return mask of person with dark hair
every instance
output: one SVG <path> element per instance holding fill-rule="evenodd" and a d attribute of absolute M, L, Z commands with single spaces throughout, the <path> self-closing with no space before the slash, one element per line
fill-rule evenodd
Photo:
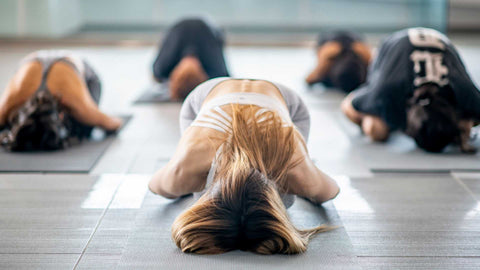
<path fill-rule="evenodd" d="M 349 119 L 360 126 L 365 134 L 376 141 L 385 141 L 393 130 L 401 130 L 413 138 L 419 147 L 430 152 L 440 152 L 449 144 L 454 142 L 459 143 L 462 151 L 471 153 L 477 151 L 469 143 L 471 129 L 480 119 L 480 92 L 469 76 L 456 49 L 447 37 L 433 29 L 423 28 L 412 28 L 399 31 L 386 38 L 380 48 L 378 55 L 369 72 L 366 84 L 354 91 L 344 99 L 341 106 L 343 111 Z"/>
<path fill-rule="evenodd" d="M 310 85 L 320 82 L 327 87 L 332 87 L 340 89 L 348 93 L 365 82 L 367 71 L 371 58 L 371 54 L 370 49 L 361 37 L 351 32 L 343 31 L 337 31 L 320 36 L 316 50 L 317 56 L 317 65 L 313 71 L 306 77 L 306 82 Z"/>
<path fill-rule="evenodd" d="M 306 146 L 310 125 L 310 115 L 303 101 L 291 90 L 279 84 L 261 80 L 227 78 L 212 79 L 201 84 L 188 96 L 182 107 L 180 115 L 180 128 L 183 133 L 176 151 L 171 160 L 155 174 L 149 184 L 150 191 L 168 198 L 175 198 L 192 193 L 198 200 L 176 219 L 172 227 L 172 238 L 183 252 L 203 254 L 216 254 L 238 249 L 263 254 L 291 254 L 305 252 L 310 238 L 315 234 L 330 229 L 326 225 L 302 230 L 296 228 L 288 216 L 286 209 L 294 203 L 295 195 L 304 197 L 315 203 L 321 203 L 333 199 L 340 191 L 335 181 L 317 168 L 309 156 Z"/>
<path fill-rule="evenodd" d="M 101 86 L 99 78 L 88 63 L 67 52 L 61 51 L 39 51 L 29 55 L 22 61 L 19 69 L 11 80 L 0 98 L 0 144 L 8 150 L 15 151 L 54 150 L 67 147 L 73 142 L 88 138 L 94 126 L 100 127 L 108 131 L 116 131 L 122 124 L 122 119 L 108 116 L 100 111 L 97 105 L 99 101 L 101 92 Z"/>
<path fill-rule="evenodd" d="M 224 39 L 222 31 L 217 27 L 212 25 L 201 19 L 194 18 L 182 20 L 175 24 L 167 33 L 161 45 L 156 59 L 153 65 L 153 74 L 155 79 L 159 82 L 169 81 L 169 89 L 171 98 L 175 100 L 184 100 L 189 93 L 199 84 L 211 78 L 229 76 L 223 53 Z"/>

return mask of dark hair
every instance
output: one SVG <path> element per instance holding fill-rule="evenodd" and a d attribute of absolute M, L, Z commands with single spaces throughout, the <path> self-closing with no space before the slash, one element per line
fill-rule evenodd
<path fill-rule="evenodd" d="M 417 88 L 414 96 L 408 101 L 409 107 L 407 110 L 407 124 L 406 133 L 411 136 L 419 147 L 429 152 L 441 152 L 449 144 L 453 142 L 459 137 L 460 133 L 458 125 L 458 119 L 454 104 L 454 101 L 448 99 L 438 94 L 439 90 L 438 86 L 429 84 Z"/>
<path fill-rule="evenodd" d="M 355 89 L 360 85 L 365 82 L 367 71 L 368 65 L 357 55 L 351 50 L 344 50 L 341 54 L 336 57 L 333 63 L 328 75 L 330 79 L 332 86 L 339 88 L 348 93 Z"/>
<path fill-rule="evenodd" d="M 19 109 L 8 117 L 7 130 L 2 132 L 1 139 L 1 144 L 7 149 L 11 151 L 27 151 L 50 150 L 62 149 L 68 146 L 68 130 L 60 116 L 60 108 L 57 100 L 47 91 L 39 91 Z"/>

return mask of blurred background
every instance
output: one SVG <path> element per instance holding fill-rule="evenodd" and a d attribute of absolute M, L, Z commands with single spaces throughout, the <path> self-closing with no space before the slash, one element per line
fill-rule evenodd
<path fill-rule="evenodd" d="M 201 1 L 179 0 L 0 0 L 0 37 L 3 41 L 16 40 L 24 40 L 78 42 L 98 43 L 127 42 L 152 43 L 158 41 L 161 33 L 177 20 L 186 16 L 203 16 L 213 20 L 226 30 L 229 44 L 297 44 L 311 41 L 319 32 L 342 28 L 357 30 L 365 33 L 382 35 L 395 30 L 413 26 L 431 27 L 447 33 L 462 33 L 480 30 L 480 1 L 476 0 L 298 0 L 205 0 Z"/>
<path fill-rule="evenodd" d="M 200 16 L 213 21 L 225 31 L 227 44 L 225 51 L 228 68 L 235 77 L 259 78 L 282 82 L 292 88 L 307 92 L 303 77 L 315 66 L 314 47 L 319 34 L 338 29 L 347 29 L 363 34 L 370 46 L 376 49 L 382 38 L 399 29 L 418 26 L 434 28 L 447 34 L 459 48 L 469 69 L 476 82 L 480 82 L 480 55 L 478 51 L 480 44 L 480 8 L 480 0 L 253 0 L 18 0 L 0 0 L 0 92 L 14 73 L 20 59 L 30 52 L 41 49 L 68 49 L 89 60 L 101 76 L 104 88 L 101 107 L 117 110 L 128 108 L 141 91 L 153 82 L 151 67 L 164 33 L 177 21 L 185 17 Z"/>
<path fill-rule="evenodd" d="M 225 30 L 227 43 L 224 52 L 230 75 L 239 78 L 255 78 L 279 82 L 299 94 L 309 109 L 312 122 L 308 146 L 310 155 L 320 169 L 335 178 L 341 186 L 340 196 L 327 208 L 306 208 L 303 218 L 301 208 L 291 211 L 301 224 L 321 224 L 317 216 L 334 216 L 332 225 L 343 223 L 343 228 L 318 236 L 313 251 L 328 258 L 327 265 L 308 265 L 304 254 L 291 259 L 298 267 L 356 269 L 342 263 L 358 263 L 365 269 L 480 269 L 480 155 L 427 154 L 417 150 L 413 141 L 405 137 L 397 137 L 386 144 L 373 144 L 361 135 L 358 127 L 344 118 L 339 108 L 345 93 L 326 89 L 321 85 L 307 86 L 305 78 L 317 64 L 314 47 L 319 34 L 332 30 L 345 29 L 362 33 L 371 47 L 377 49 L 382 38 L 399 29 L 420 26 L 433 28 L 448 34 L 460 53 L 473 80 L 480 86 L 480 0 L 0 0 L 0 96 L 25 55 L 40 49 L 66 49 L 87 60 L 98 74 L 102 82 L 101 110 L 112 115 L 133 115 L 132 119 L 113 140 L 106 150 L 99 149 L 88 174 L 76 171 L 65 173 L 0 173 L 0 269 L 135 269 L 177 267 L 185 262 L 172 242 L 166 249 L 162 244 L 170 238 L 169 225 L 177 211 L 190 203 L 162 199 L 147 191 L 147 183 L 153 174 L 172 157 L 180 137 L 178 117 L 182 103 L 135 103 L 154 83 L 152 67 L 162 36 L 171 25 L 184 17 L 201 16 L 211 19 Z M 259 263 L 242 255 L 230 262 L 223 256 L 204 260 L 215 269 L 228 263 L 245 262 L 252 268 L 285 267 L 285 257 Z M 61 167 L 73 161 L 81 163 L 92 148 L 81 148 L 64 161 L 59 154 L 55 162 L 38 155 L 35 160 Z M 28 172 L 30 164 L 17 157 L 22 163 L 16 165 Z M 187 260 L 193 264 L 198 261 L 189 256 Z"/>

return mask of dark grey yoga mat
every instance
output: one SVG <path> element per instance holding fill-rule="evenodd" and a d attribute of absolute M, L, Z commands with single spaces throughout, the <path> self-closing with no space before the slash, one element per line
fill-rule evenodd
<path fill-rule="evenodd" d="M 8 152 L 0 147 L 0 172 L 58 172 L 81 173 L 85 173 L 89 172 L 107 149 L 111 143 L 115 140 L 115 134 L 107 136 L 104 132 L 95 128 L 92 132 L 92 138 L 79 144 L 63 150 L 48 152 Z M 130 116 L 123 116 L 124 124 L 122 128 L 126 126 L 132 117 Z"/>
<path fill-rule="evenodd" d="M 176 246 L 171 238 L 171 225 L 176 217 L 194 201 L 191 196 L 180 200 L 172 201 L 156 196 L 149 192 L 146 196 L 142 207 L 137 215 L 135 228 L 130 236 L 119 264 L 117 268 L 124 269 L 259 269 L 360 269 L 356 262 L 356 257 L 353 251 L 353 247 L 347 234 L 343 227 L 317 235 L 310 243 L 306 253 L 297 255 L 273 255 L 269 256 L 252 254 L 248 252 L 234 251 L 219 255 L 195 255 L 182 253 Z M 335 208 L 331 202 L 327 203 L 322 207 L 317 207 L 302 199 L 297 199 L 295 204 L 289 209 L 289 213 L 297 226 L 301 228 L 312 227 L 324 223 L 341 226 L 341 222 Z"/>
<path fill-rule="evenodd" d="M 170 96 L 168 82 L 157 83 L 157 82 L 151 85 L 144 90 L 140 96 L 136 99 L 134 103 L 136 104 L 149 103 L 157 103 L 174 102 L 178 102 L 173 100 L 172 100 Z"/>
<path fill-rule="evenodd" d="M 373 172 L 422 172 L 429 173 L 457 171 L 480 171 L 480 143 L 479 126 L 472 130 L 473 137 L 471 141 L 472 145 L 476 146 L 479 151 L 477 154 L 466 154 L 461 152 L 458 146 L 452 145 L 447 147 L 443 153 L 429 153 L 422 150 L 417 147 L 414 140 L 400 132 L 396 132 L 391 135 L 387 142 L 383 143 L 372 142 L 361 133 L 359 127 L 350 122 L 342 115 L 338 112 L 337 119 L 341 127 L 350 139 L 352 145 L 348 154 L 353 158 L 356 157 Z"/>

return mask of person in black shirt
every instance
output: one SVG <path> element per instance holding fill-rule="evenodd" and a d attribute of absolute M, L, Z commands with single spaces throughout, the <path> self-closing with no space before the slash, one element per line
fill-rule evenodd
<path fill-rule="evenodd" d="M 337 88 L 349 93 L 360 85 L 365 82 L 367 71 L 371 58 L 371 53 L 369 47 L 364 43 L 362 38 L 353 33 L 345 31 L 338 31 L 321 36 L 318 42 L 317 49 L 317 65 L 314 70 L 310 73 L 306 79 L 307 84 L 312 85 L 319 82 L 324 84 L 327 87 L 332 87 Z"/>
<path fill-rule="evenodd" d="M 182 100 L 199 84 L 211 78 L 229 76 L 224 57 L 223 52 L 224 39 L 221 31 L 216 27 L 210 25 L 202 19 L 193 18 L 182 20 L 174 25 L 165 36 L 153 65 L 153 74 L 155 79 L 160 82 L 169 81 L 170 94 L 173 99 Z"/>
<path fill-rule="evenodd" d="M 401 130 L 413 138 L 419 147 L 430 152 L 440 152 L 449 144 L 453 142 L 459 143 L 463 152 L 473 153 L 477 150 L 469 144 L 470 130 L 480 119 L 480 92 L 470 78 L 455 48 L 447 37 L 433 29 L 423 28 L 410 28 L 395 33 L 385 39 L 374 62 L 370 68 L 366 83 L 354 91 L 344 99 L 341 106 L 343 111 L 351 121 L 361 126 L 364 133 L 376 141 L 383 141 L 387 139 L 390 133 L 395 130 Z"/>

